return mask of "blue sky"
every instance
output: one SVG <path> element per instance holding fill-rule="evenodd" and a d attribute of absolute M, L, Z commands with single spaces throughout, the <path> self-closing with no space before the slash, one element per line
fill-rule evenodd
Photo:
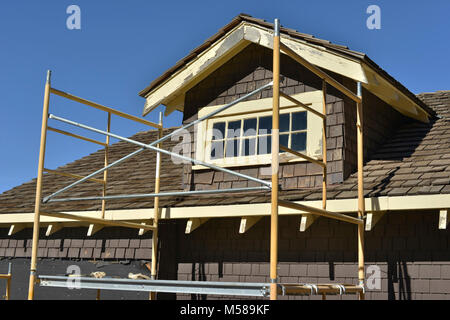
<path fill-rule="evenodd" d="M 45 75 L 47 69 L 53 70 L 52 87 L 140 116 L 145 100 L 136 94 L 158 76 L 241 12 L 270 21 L 278 17 L 283 25 L 364 52 L 414 93 L 450 89 L 449 70 L 450 45 L 448 41 L 450 0 L 416 1 L 366 1 L 362 0 L 332 1 L 265 1 L 197 1 L 102 1 L 98 0 L 46 1 L 19 0 L 0 2 L 0 193 L 36 177 Z M 45 167 L 55 168 L 97 150 L 96 145 L 49 133 Z M 106 127 L 106 117 L 104 113 L 56 97 L 51 100 L 52 113 L 101 128 Z M 113 117 L 112 132 L 127 136 L 147 128 L 142 125 Z M 66 7 L 76 3 L 81 9 L 81 30 L 68 30 L 66 26 Z M 370 30 L 366 27 L 367 7 L 373 3 L 381 8 L 381 30 Z M 166 127 L 180 125 L 181 113 L 175 113 L 164 120 Z M 157 112 L 153 112 L 146 119 L 157 121 Z M 102 136 L 83 132 L 84 135 L 103 140 Z"/>

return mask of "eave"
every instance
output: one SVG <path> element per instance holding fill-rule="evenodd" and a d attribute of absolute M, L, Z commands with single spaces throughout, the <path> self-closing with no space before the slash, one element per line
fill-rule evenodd
<path fill-rule="evenodd" d="M 161 208 L 161 219 L 217 218 L 259 216 L 270 216 L 270 202 L 263 203 L 228 205 L 169 207 Z M 396 196 L 389 197 L 389 196 L 365 198 L 366 212 L 403 211 L 438 210 L 450 208 L 450 195 L 446 194 L 436 194 L 432 195 Z M 111 210 L 105 211 L 105 218 L 114 221 L 125 221 L 136 222 L 152 220 L 154 215 L 152 207 L 145 209 L 131 209 Z M 327 201 L 327 208 L 331 211 L 350 214 L 357 213 L 357 201 L 353 198 L 347 199 L 331 199 Z M 32 224 L 35 213 L 6 213 L 0 215 L 0 227 L 8 227 L 12 224 Z M 75 220 L 49 216 L 47 215 L 40 218 L 43 226 L 53 223 L 79 223 Z M 65 212 L 67 213 L 94 218 L 98 218 L 102 213 L 99 211 L 79 211 L 77 212 Z M 307 214 L 306 213 L 280 206 L 279 211 L 280 216 L 289 215 Z M 314 207 L 321 208 L 322 204 L 321 200 L 313 201 L 292 201 L 294 202 Z"/>
<path fill-rule="evenodd" d="M 219 37 L 213 37 L 214 42 L 208 42 L 208 46 L 195 50 L 195 57 L 184 64 L 176 65 L 176 71 L 172 73 L 163 80 L 159 79 L 159 85 L 151 86 L 141 91 L 140 95 L 146 98 L 143 115 L 147 114 L 161 104 L 166 106 L 166 115 L 176 110 L 183 111 L 184 105 L 184 97 L 186 92 L 221 66 L 251 43 L 257 44 L 270 49 L 272 48 L 272 29 L 244 20 Z M 362 82 L 365 88 L 406 116 L 424 122 L 428 122 L 430 117 L 435 113 L 397 81 L 378 66 L 364 54 L 355 52 L 336 46 L 329 48 L 319 41 L 315 43 L 294 37 L 290 29 L 282 29 L 282 40 L 285 44 L 312 64 L 329 71 L 342 75 L 355 81 Z"/>

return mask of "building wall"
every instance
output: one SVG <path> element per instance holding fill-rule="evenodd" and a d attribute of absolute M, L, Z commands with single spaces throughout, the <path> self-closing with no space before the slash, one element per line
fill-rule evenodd
<path fill-rule="evenodd" d="M 401 125 L 414 120 L 409 119 L 401 114 L 389 105 L 370 92 L 363 88 L 362 92 L 363 96 L 363 119 L 364 141 L 364 156 L 365 162 L 373 159 L 379 147 L 389 139 Z M 357 170 L 357 144 L 356 121 L 357 111 L 355 102 L 344 96 L 344 120 L 341 124 L 344 132 L 344 149 L 343 153 L 344 165 L 344 179 Z M 344 85 L 356 92 L 356 83 L 345 78 Z"/>
<path fill-rule="evenodd" d="M 438 230 L 438 212 L 404 212 L 385 215 L 371 231 L 365 233 L 366 266 L 375 265 L 381 269 L 381 290 L 368 290 L 366 299 L 450 299 L 450 230 Z M 239 234 L 239 218 L 211 219 L 187 236 L 184 232 L 185 220 L 162 221 L 160 229 L 158 278 L 162 279 L 263 282 L 269 282 L 269 217 L 265 217 L 244 234 Z M 357 249 L 356 226 L 320 217 L 306 232 L 298 232 L 300 218 L 296 216 L 281 216 L 279 223 L 279 276 L 281 282 L 314 283 L 357 283 Z M 93 239 L 85 237 L 86 228 L 66 228 L 45 242 L 41 241 L 40 258 L 38 264 L 38 274 L 64 275 L 69 265 L 80 265 L 83 275 L 95 271 L 105 271 L 108 276 L 127 277 L 128 272 L 150 274 L 145 264 L 151 260 L 151 232 L 141 239 L 136 236 L 137 231 L 118 228 L 106 228 Z M 0 273 L 7 273 L 7 263 L 13 262 L 12 299 L 25 299 L 28 286 L 30 259 L 22 256 L 21 251 L 32 235 L 26 230 L 11 237 L 2 232 L 0 238 Z M 37 299 L 78 299 L 94 299 L 96 294 L 89 290 L 75 290 L 38 288 Z M 146 293 L 106 292 L 102 296 L 106 299 L 148 299 Z M 158 299 L 211 299 L 228 297 L 159 294 Z M 115 253 L 109 255 L 86 256 L 83 252 L 92 250 Z M 92 248 L 91 243 L 99 241 L 104 243 L 101 248 Z M 134 251 L 134 255 L 122 256 L 121 251 Z M 356 299 L 356 295 L 344 295 L 342 299 Z M 294 298 L 297 299 L 319 299 L 319 296 Z M 0 280 L 0 292 L 4 291 L 5 283 Z M 328 299 L 340 299 L 338 295 Z"/>
<path fill-rule="evenodd" d="M 197 112 L 201 107 L 228 103 L 251 92 L 272 80 L 272 51 L 254 44 L 251 44 L 216 71 L 186 93 L 183 121 L 188 123 L 197 119 Z M 343 102 L 338 92 L 330 89 L 327 99 L 327 113 L 330 119 L 327 125 L 328 173 L 328 180 L 330 184 L 341 183 L 343 179 L 343 159 L 342 154 L 344 133 L 340 127 L 344 122 L 344 113 Z M 280 72 L 282 76 L 281 90 L 287 94 L 294 94 L 312 91 L 322 90 L 322 82 L 311 72 L 286 56 L 282 54 Z M 226 174 L 209 170 L 192 171 L 191 165 L 186 165 L 184 171 L 184 188 L 193 190 L 255 186 L 255 183 Z M 322 170 L 319 165 L 303 162 L 295 164 L 281 164 L 280 179 L 283 189 L 312 188 L 322 186 Z M 233 170 L 266 180 L 270 180 L 270 175 L 264 174 L 271 171 L 262 169 L 268 166 L 254 166 L 235 168 Z M 269 88 L 248 99 L 251 100 L 272 97 L 272 89 Z M 195 143 L 191 143 L 192 157 L 195 157 Z M 191 136 L 195 138 L 195 129 L 191 129 Z M 334 75 L 338 79 L 342 78 L 338 75 Z"/>
<path fill-rule="evenodd" d="M 365 233 L 366 241 L 365 248 L 366 266 L 375 265 L 381 269 L 381 290 L 367 290 L 367 299 L 407 300 L 412 299 L 450 299 L 450 231 L 438 229 L 438 212 L 406 212 L 385 215 L 372 231 Z M 184 235 L 182 231 L 183 223 L 178 224 L 179 245 L 178 258 L 178 279 L 187 280 L 269 282 L 269 234 L 270 220 L 268 216 L 261 220 L 245 234 L 238 234 L 239 219 L 216 219 L 208 221 L 190 235 Z M 306 283 L 327 283 L 332 282 L 357 284 L 357 227 L 346 223 L 323 218 L 318 219 L 306 232 L 298 232 L 299 216 L 280 217 L 279 262 L 279 278 L 281 282 Z M 321 299 L 320 295 L 310 297 L 298 297 L 294 299 Z M 344 295 L 342 299 L 356 299 L 356 295 Z M 190 296 L 181 296 L 178 298 L 194 298 Z M 338 295 L 328 299 L 340 299 Z M 194 297 L 200 299 L 205 297 Z"/>
<path fill-rule="evenodd" d="M 183 120 L 185 124 L 197 119 L 197 111 L 202 107 L 228 103 L 249 93 L 272 80 L 272 50 L 252 44 L 245 49 L 186 93 Z M 356 170 L 356 107 L 355 103 L 335 89 L 327 85 L 327 169 L 329 185 L 342 183 L 348 176 Z M 363 90 L 364 107 L 365 155 L 366 160 L 392 134 L 399 124 L 408 121 L 405 117 L 381 100 L 367 91 Z M 234 176 L 210 170 L 192 170 L 192 165 L 188 164 L 184 166 L 183 184 L 186 190 L 196 190 L 256 186 L 257 184 Z M 279 88 L 286 94 L 295 94 L 304 92 L 322 90 L 322 83 L 319 78 L 287 56 L 281 55 L 280 72 L 283 78 Z M 322 188 L 322 168 L 315 164 L 302 162 L 295 164 L 280 164 L 280 183 L 283 189 Z M 266 180 L 270 179 L 270 175 L 265 175 L 267 166 L 250 166 L 232 169 L 236 171 Z M 334 78 L 356 92 L 356 83 L 352 80 L 327 71 Z M 269 88 L 248 99 L 250 100 L 272 97 L 272 89 Z M 196 128 L 192 128 L 191 133 L 192 141 L 191 145 L 192 157 L 195 158 L 195 146 Z"/>

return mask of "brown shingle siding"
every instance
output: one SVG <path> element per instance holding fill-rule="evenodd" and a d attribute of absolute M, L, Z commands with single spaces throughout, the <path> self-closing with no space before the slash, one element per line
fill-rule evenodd
<path fill-rule="evenodd" d="M 272 59 L 270 50 L 254 45 L 250 45 L 197 85 L 188 91 L 186 95 L 184 111 L 184 124 L 197 118 L 196 114 L 201 106 L 222 104 L 221 98 L 225 97 L 225 104 L 249 92 L 271 80 Z M 327 110 L 331 120 L 327 129 L 334 134 L 329 136 L 331 143 L 328 143 L 330 172 L 335 172 L 343 169 L 343 165 L 335 165 L 336 161 L 342 161 L 342 140 L 343 132 L 342 125 L 344 121 L 342 100 L 333 95 L 334 91 L 330 89 L 327 98 L 328 103 Z M 283 57 L 281 89 L 289 94 L 308 91 L 321 90 L 321 82 L 310 72 L 287 57 Z M 245 180 L 232 176 L 206 170 L 192 172 L 190 166 L 185 166 L 184 184 L 186 189 L 196 189 L 200 190 L 230 187 L 230 185 L 220 183 L 224 182 L 242 180 L 242 183 L 232 183 L 231 187 L 245 187 L 254 185 Z M 295 177 L 302 175 L 321 175 L 322 171 L 320 167 L 316 170 L 310 169 L 304 173 L 300 166 L 293 164 L 285 164 L 280 172 L 281 184 L 286 189 L 304 188 L 305 183 L 297 184 Z M 312 177 L 306 184 L 309 188 L 320 187 L 321 183 L 318 177 Z M 257 168 L 243 169 L 234 168 L 232 169 L 255 177 Z M 259 99 L 271 96 L 272 90 L 268 89 L 259 94 L 248 99 Z M 343 174 L 336 174 L 329 181 L 336 183 L 342 182 Z M 266 177 L 260 174 L 259 178 L 270 178 L 270 169 Z M 225 95 L 224 87 L 228 88 Z M 340 145 L 337 149 L 338 141 Z"/>

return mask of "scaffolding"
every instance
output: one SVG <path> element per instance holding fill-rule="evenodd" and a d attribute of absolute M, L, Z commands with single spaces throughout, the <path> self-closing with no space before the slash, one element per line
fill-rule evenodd
<path fill-rule="evenodd" d="M 280 41 L 280 21 L 275 18 L 273 38 L 273 81 L 164 136 L 162 114 L 159 115 L 159 123 L 154 123 L 70 94 L 51 87 L 51 72 L 48 71 L 44 97 L 34 219 L 29 289 L 28 299 L 33 299 L 35 284 L 38 283 L 42 286 L 62 286 L 67 277 L 36 275 L 40 219 L 41 215 L 88 222 L 91 230 L 95 225 L 114 226 L 139 229 L 139 235 L 149 230 L 153 231 L 152 242 L 151 280 L 107 279 L 80 278 L 83 288 L 102 290 L 137 290 L 150 292 L 150 299 L 154 299 L 154 292 L 173 292 L 241 295 L 254 296 L 270 296 L 270 300 L 276 300 L 279 295 L 299 295 L 320 294 L 324 300 L 328 294 L 357 294 L 360 299 L 364 299 L 364 222 L 363 165 L 363 141 L 362 98 L 361 83 L 357 82 L 357 94 L 354 93 L 320 69 L 310 63 Z M 158 221 L 160 208 L 159 201 L 160 197 L 175 196 L 185 196 L 214 193 L 255 192 L 253 191 L 271 191 L 270 238 L 270 283 L 245 283 L 157 280 Z M 273 91 L 271 152 L 272 160 L 271 182 L 267 181 L 169 151 L 161 148 L 164 141 L 209 118 L 270 87 Z M 278 279 L 278 210 L 280 206 L 357 225 L 358 231 L 358 284 L 326 284 L 280 283 Z M 327 210 L 327 167 L 326 120 L 327 116 L 326 93 L 326 85 L 330 85 L 356 103 L 357 115 L 356 127 L 357 129 L 358 213 L 356 217 Z M 258 183 L 257 187 L 171 192 L 160 192 L 161 153 L 195 164 L 243 178 Z M 44 168 L 46 137 L 48 130 L 100 145 L 105 147 L 104 167 L 86 176 L 57 171 Z M 280 152 L 286 152 L 322 167 L 322 209 L 290 201 L 279 199 L 279 187 L 278 177 Z M 279 124 L 280 98 L 284 98 L 322 119 L 322 159 L 315 159 L 279 144 Z M 154 193 L 117 195 L 107 195 L 108 169 L 135 156 L 145 150 L 156 151 L 155 188 Z M 312 72 L 322 80 L 323 104 L 323 112 L 313 109 L 280 91 L 280 57 L 281 51 Z M 107 112 L 107 130 L 101 130 L 54 115 L 49 112 L 50 93 Z M 115 221 L 105 218 L 106 200 L 149 198 L 154 197 L 153 220 L 142 224 L 123 221 Z M 157 129 L 158 137 L 156 141 L 148 144 L 118 135 L 111 132 L 111 119 L 112 115 L 138 122 Z M 102 200 L 101 218 L 97 218 L 59 212 L 52 212 L 41 210 L 41 203 L 76 201 L 82 200 Z M 44 172 L 79 179 L 46 197 L 42 198 L 42 180 Z M 85 181 L 93 181 L 103 186 L 102 196 L 61 198 L 56 197 Z M 108 151 L 111 137 L 139 146 L 139 149 L 109 164 Z M 48 126 L 49 119 L 107 136 L 105 143 Z M 103 173 L 103 179 L 94 178 Z"/>
<path fill-rule="evenodd" d="M 10 293 L 12 274 L 12 265 L 11 261 L 8 265 L 8 273 L 6 274 L 0 274 L 0 279 L 6 280 L 6 291 L 4 297 L 5 300 L 10 300 Z"/>

